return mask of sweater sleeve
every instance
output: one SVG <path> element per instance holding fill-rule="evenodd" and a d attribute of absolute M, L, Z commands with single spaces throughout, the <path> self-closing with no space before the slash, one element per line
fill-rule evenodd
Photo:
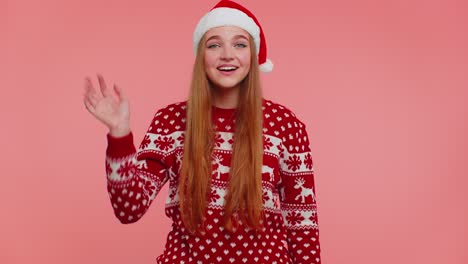
<path fill-rule="evenodd" d="M 168 179 L 167 166 L 164 159 L 164 153 L 159 151 L 152 151 L 148 149 L 148 145 L 152 144 L 150 139 L 154 136 L 151 131 L 152 127 L 150 126 L 138 150 L 135 149 L 134 145 L 132 132 L 125 136 L 117 138 L 107 134 L 108 146 L 106 152 L 106 160 L 107 188 L 112 206 L 115 215 L 121 223 L 126 224 L 136 222 L 145 214 L 155 197 Z"/>
<path fill-rule="evenodd" d="M 320 251 L 319 235 L 315 189 L 314 174 L 312 158 L 307 132 L 304 124 L 296 118 L 295 118 L 288 123 L 288 128 L 285 132 L 282 143 L 282 151 L 280 155 L 280 164 L 281 184 L 280 189 L 281 209 L 288 236 L 288 247 L 293 263 L 298 264 L 320 263 Z"/>

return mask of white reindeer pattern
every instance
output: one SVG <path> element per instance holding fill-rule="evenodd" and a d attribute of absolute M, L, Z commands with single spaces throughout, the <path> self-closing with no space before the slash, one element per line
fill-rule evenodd
<path fill-rule="evenodd" d="M 300 194 L 296 196 L 295 200 L 297 200 L 302 197 L 301 202 L 303 203 L 305 202 L 305 198 L 310 195 L 315 203 L 315 196 L 313 192 L 313 188 L 308 188 L 303 186 L 305 182 L 306 181 L 302 178 L 299 178 L 295 180 L 296 184 L 294 187 L 296 189 L 301 189 L 301 193 Z"/>
<path fill-rule="evenodd" d="M 142 160 L 138 162 L 136 166 L 137 168 L 142 170 L 143 169 L 148 169 L 148 166 L 146 160 Z"/>
<path fill-rule="evenodd" d="M 176 163 L 180 164 L 179 165 L 178 173 L 179 171 L 179 174 L 182 166 L 182 160 L 183 156 L 182 152 L 178 152 L 176 155 Z"/>
<path fill-rule="evenodd" d="M 274 175 L 273 170 L 274 172 L 274 168 L 264 165 L 262 165 L 262 173 L 268 173 L 270 177 L 270 182 L 274 183 Z"/>
<path fill-rule="evenodd" d="M 169 175 L 170 179 L 172 177 L 174 180 L 176 178 L 177 174 L 173 171 L 173 167 L 170 167 L 168 170 Z"/>
<path fill-rule="evenodd" d="M 222 165 L 221 162 L 223 159 L 221 155 L 216 154 L 215 156 L 214 154 L 214 161 L 211 163 L 219 165 L 216 171 L 213 171 L 213 173 L 217 173 L 216 179 L 220 179 L 220 175 L 229 173 L 230 169 L 230 167 L 228 166 Z"/>

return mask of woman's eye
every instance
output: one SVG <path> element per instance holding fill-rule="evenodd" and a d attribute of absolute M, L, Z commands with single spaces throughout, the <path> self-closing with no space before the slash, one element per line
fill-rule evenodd
<path fill-rule="evenodd" d="M 220 46 L 217 44 L 211 44 L 206 47 L 208 48 L 214 48 Z"/>
<path fill-rule="evenodd" d="M 243 48 L 247 47 L 247 45 L 242 43 L 239 43 L 234 46 L 239 47 Z"/>

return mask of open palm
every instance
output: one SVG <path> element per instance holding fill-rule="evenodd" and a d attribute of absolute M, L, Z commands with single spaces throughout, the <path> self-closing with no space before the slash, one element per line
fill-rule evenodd
<path fill-rule="evenodd" d="M 102 75 L 98 75 L 98 79 L 100 88 L 100 93 L 93 86 L 90 78 L 86 77 L 85 86 L 84 102 L 88 111 L 100 121 L 106 125 L 111 131 L 120 131 L 124 133 L 129 131 L 130 123 L 130 117 L 129 104 L 127 99 L 124 95 L 122 89 L 115 85 L 114 86 L 114 90 L 118 98 L 117 99 L 113 96 L 111 91 L 107 87 Z"/>

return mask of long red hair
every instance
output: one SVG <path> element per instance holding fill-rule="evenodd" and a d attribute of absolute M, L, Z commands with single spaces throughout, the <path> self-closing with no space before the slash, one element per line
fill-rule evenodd
<path fill-rule="evenodd" d="M 261 171 L 263 162 L 263 139 L 262 130 L 263 126 L 262 95 L 257 58 L 255 51 L 255 45 L 250 35 L 251 64 L 249 73 L 241 83 L 239 98 L 236 115 L 233 150 L 230 167 L 229 185 L 225 200 L 224 225 L 227 230 L 232 231 L 242 222 L 247 228 L 261 229 L 262 225 L 263 212 Z M 210 187 L 212 171 L 212 158 L 215 132 L 212 121 L 212 111 L 213 97 L 212 88 L 205 71 L 204 58 L 205 37 L 203 37 L 198 48 L 193 70 L 191 86 L 187 106 L 187 112 L 184 151 L 179 182 L 180 209 L 184 224 L 189 231 L 204 231 L 204 219 Z"/>

